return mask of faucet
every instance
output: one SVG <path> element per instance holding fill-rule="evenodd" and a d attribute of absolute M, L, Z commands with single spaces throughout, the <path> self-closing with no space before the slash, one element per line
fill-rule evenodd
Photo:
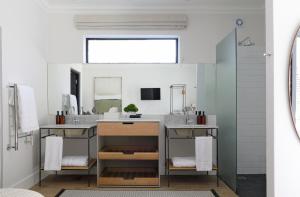
<path fill-rule="evenodd" d="M 75 125 L 79 124 L 80 121 L 78 116 L 75 115 L 73 118 L 73 122 Z"/>
<path fill-rule="evenodd" d="M 193 120 L 189 118 L 191 117 L 189 115 L 190 113 L 188 112 L 192 111 L 190 107 L 185 107 L 183 111 L 184 113 L 185 119 L 185 123 L 186 125 L 194 123 L 193 122 Z"/>

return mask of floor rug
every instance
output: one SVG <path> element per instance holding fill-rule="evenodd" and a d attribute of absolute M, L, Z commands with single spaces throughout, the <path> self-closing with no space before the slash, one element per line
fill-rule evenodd
<path fill-rule="evenodd" d="M 87 190 L 63 190 L 55 197 L 218 197 L 218 196 L 214 190 L 210 191 L 107 191 Z"/>

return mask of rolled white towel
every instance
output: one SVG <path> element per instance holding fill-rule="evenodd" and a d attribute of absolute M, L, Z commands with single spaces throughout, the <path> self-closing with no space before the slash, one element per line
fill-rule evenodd
<path fill-rule="evenodd" d="M 173 166 L 176 167 L 195 167 L 196 165 L 195 157 L 173 157 L 172 160 Z"/>
<path fill-rule="evenodd" d="M 88 164 L 88 157 L 86 156 L 64 156 L 62 160 L 62 166 L 87 166 Z"/>

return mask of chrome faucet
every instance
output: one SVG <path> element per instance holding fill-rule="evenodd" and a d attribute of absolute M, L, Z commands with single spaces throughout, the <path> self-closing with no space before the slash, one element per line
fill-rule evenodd
<path fill-rule="evenodd" d="M 189 125 L 187 124 L 193 124 L 193 120 L 191 119 L 190 118 L 190 111 L 192 111 L 192 108 L 190 107 L 185 107 L 183 111 L 184 111 L 185 120 L 185 124 Z"/>
<path fill-rule="evenodd" d="M 80 123 L 79 117 L 75 115 L 73 118 L 73 123 L 76 125 Z"/>

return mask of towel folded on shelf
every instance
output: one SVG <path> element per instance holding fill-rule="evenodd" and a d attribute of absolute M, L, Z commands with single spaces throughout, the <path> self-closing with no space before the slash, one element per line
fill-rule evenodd
<path fill-rule="evenodd" d="M 174 167 L 195 167 L 196 165 L 195 157 L 173 157 L 172 159 L 172 163 Z"/>
<path fill-rule="evenodd" d="M 62 160 L 63 146 L 63 139 L 62 137 L 58 137 L 50 136 L 51 137 L 46 137 L 45 148 L 45 153 L 44 170 L 47 171 L 60 171 L 61 169 Z"/>
<path fill-rule="evenodd" d="M 196 167 L 197 171 L 211 171 L 212 169 L 212 137 L 210 136 L 202 136 L 200 137 L 196 137 L 195 140 L 195 144 L 196 162 Z"/>
<path fill-rule="evenodd" d="M 18 85 L 17 87 L 18 101 L 18 109 L 19 127 L 21 132 L 26 133 L 38 130 L 39 128 L 38 118 L 37 113 L 36 102 L 33 88 L 28 86 L 22 85 Z"/>
<path fill-rule="evenodd" d="M 88 164 L 88 157 L 86 156 L 64 156 L 62 160 L 62 166 L 87 166 Z"/>

